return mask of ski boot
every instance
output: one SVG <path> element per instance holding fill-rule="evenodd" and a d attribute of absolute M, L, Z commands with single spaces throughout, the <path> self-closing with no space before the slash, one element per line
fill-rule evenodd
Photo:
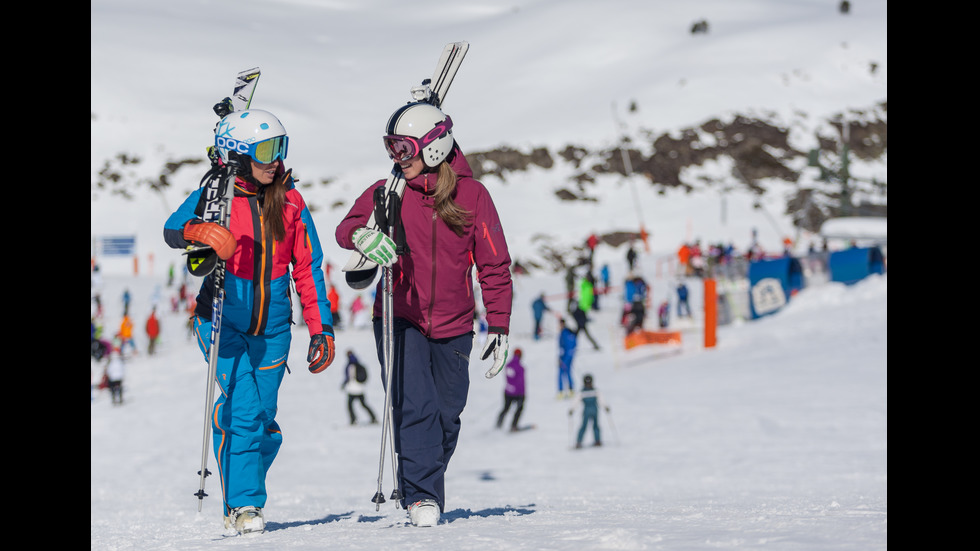
<path fill-rule="evenodd" d="M 408 507 L 408 511 L 412 524 L 420 527 L 435 526 L 439 522 L 441 515 L 438 504 L 435 500 L 427 499 L 415 502 Z"/>
<path fill-rule="evenodd" d="M 254 506 L 243 506 L 232 509 L 224 519 L 225 529 L 235 529 L 239 534 L 264 533 L 264 519 L 262 509 Z"/>

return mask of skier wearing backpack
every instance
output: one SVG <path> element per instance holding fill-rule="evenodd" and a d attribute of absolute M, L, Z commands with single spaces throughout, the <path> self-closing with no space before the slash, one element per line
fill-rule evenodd
<path fill-rule="evenodd" d="M 241 533 L 265 531 L 263 510 L 267 499 L 265 477 L 282 444 L 283 434 L 275 419 L 278 408 L 278 392 L 286 371 L 291 341 L 292 310 L 289 280 L 294 282 L 310 337 L 307 359 L 310 373 L 321 373 L 334 359 L 334 329 L 322 271 L 323 255 L 310 211 L 284 164 L 289 140 L 282 123 L 270 112 L 252 109 L 227 114 L 215 129 L 215 144 L 223 165 L 237 160 L 229 227 L 201 220 L 207 203 L 202 187 L 192 192 L 164 224 L 164 237 L 169 246 L 180 250 L 192 245 L 205 245 L 226 262 L 225 290 L 215 377 L 220 389 L 213 411 L 213 443 L 224 506 L 225 526 Z M 192 321 L 199 346 L 207 361 L 211 347 L 212 302 L 215 286 L 213 272 L 203 279 Z"/>
<path fill-rule="evenodd" d="M 445 472 L 456 447 L 469 386 L 468 361 L 474 341 L 473 325 L 475 302 L 472 284 L 474 273 L 479 281 L 488 325 L 487 342 L 480 357 L 493 359 L 486 378 L 495 376 L 508 360 L 508 338 L 513 290 L 510 270 L 511 260 L 498 212 L 487 189 L 473 177 L 473 171 L 452 136 L 452 120 L 435 106 L 420 101 L 399 107 L 389 119 L 383 145 L 406 179 L 400 214 L 407 253 L 395 256 L 396 244 L 385 233 L 365 227 L 374 208 L 373 192 L 387 182 L 379 180 L 361 194 L 335 231 L 340 247 L 359 251 L 380 266 L 391 268 L 393 303 L 392 421 L 395 453 L 399 459 L 398 485 L 413 526 L 437 525 L 446 506 Z M 378 283 L 374 308 L 374 327 L 379 361 L 384 365 L 383 282 Z"/>
<path fill-rule="evenodd" d="M 359 402 L 363 408 L 369 415 L 371 420 L 371 424 L 376 424 L 377 420 L 374 412 L 367 404 L 364 397 L 365 383 L 367 380 L 367 369 L 360 363 L 352 350 L 348 350 L 347 353 L 348 362 L 344 374 L 344 380 L 340 388 L 347 393 L 347 406 L 351 425 L 357 425 L 357 420 L 354 407 L 354 402 Z"/>

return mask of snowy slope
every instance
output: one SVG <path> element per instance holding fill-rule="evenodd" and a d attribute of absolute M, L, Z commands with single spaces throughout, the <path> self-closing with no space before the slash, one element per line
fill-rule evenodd
<path fill-rule="evenodd" d="M 210 476 L 202 513 L 196 512 L 207 364 L 184 330 L 185 315 L 165 312 L 159 353 L 148 358 L 142 326 L 157 287 L 167 302 L 166 268 L 181 259 L 162 242 L 162 223 L 204 170 L 181 171 L 165 196 L 146 193 L 135 202 L 93 192 L 92 236 L 137 233 L 142 272 L 134 278 L 131 261 L 102 260 L 106 331 L 119 327 L 123 289 L 131 289 L 140 353 L 129 362 L 123 407 L 112 407 L 106 393 L 93 394 L 91 426 L 91 546 L 93 550 L 316 549 L 684 549 L 875 550 L 887 549 L 887 276 L 875 276 L 851 287 L 827 284 L 806 288 L 773 317 L 719 328 L 717 348 L 704 349 L 698 323 L 684 325 L 684 347 L 622 348 L 618 322 L 621 297 L 607 296 L 591 327 L 603 350 L 582 346 L 573 368 L 577 385 L 588 371 L 613 410 L 601 418 L 605 447 L 569 450 L 579 418 L 566 415 L 571 402 L 558 400 L 554 319 L 543 341 L 530 340 L 532 298 L 564 289 L 560 274 L 516 279 L 512 345 L 525 350 L 529 395 L 522 419 L 538 429 L 511 435 L 492 427 L 502 402 L 503 378 L 484 380 L 485 363 L 474 359 L 459 448 L 447 473 L 447 511 L 441 526 L 422 530 L 406 527 L 406 514 L 389 503 L 375 511 L 380 439 L 379 427 L 348 425 L 340 364 L 314 376 L 305 369 L 308 334 L 298 326 L 279 402 L 284 445 L 269 475 L 268 532 L 254 539 L 224 536 L 218 480 Z M 509 3 L 435 0 L 418 5 L 388 0 L 96 0 L 92 1 L 92 174 L 121 152 L 141 157 L 133 177 L 155 178 L 166 161 L 202 156 L 215 121 L 211 108 L 241 68 L 263 67 L 256 101 L 282 118 L 291 136 L 290 164 L 313 185 L 302 192 L 322 208 L 314 214 L 326 253 L 335 268 L 347 259 L 332 236 L 353 195 L 389 168 L 378 138 L 386 118 L 430 68 L 445 42 L 468 39 L 472 47 L 446 104 L 467 150 L 575 143 L 606 146 L 619 138 L 610 107 L 636 100 L 642 109 L 631 124 L 666 131 L 737 111 L 779 112 L 787 121 L 803 110 L 810 119 L 887 99 L 886 1 L 857 0 L 846 17 L 829 0 L 653 1 L 518 0 Z M 673 279 L 664 260 L 685 238 L 724 239 L 745 247 L 753 227 L 772 250 L 790 227 L 778 190 L 756 210 L 751 196 L 728 195 L 726 221 L 717 193 L 659 195 L 641 187 L 641 201 L 654 248 L 640 260 L 655 303 L 672 296 Z M 560 175 L 531 174 L 508 183 L 486 181 L 501 209 L 510 246 L 518 255 L 536 233 L 551 233 L 577 245 L 586 235 L 636 223 L 627 184 L 602 190 L 610 200 L 559 211 L 552 192 L 565 184 Z M 349 348 L 372 359 L 373 339 L 365 329 L 338 331 L 338 356 Z M 609 263 L 615 285 L 626 275 L 624 251 L 599 247 L 598 263 Z M 373 372 L 367 402 L 380 413 L 384 394 Z M 712 24 L 709 35 L 691 36 L 689 24 L 704 17 Z M 691 280 L 695 312 L 702 307 L 699 282 Z M 340 283 L 344 309 L 355 294 Z"/>
<path fill-rule="evenodd" d="M 297 327 L 278 417 L 286 439 L 268 478 L 267 534 L 247 539 L 224 536 L 217 479 L 209 477 L 202 513 L 196 512 L 207 363 L 183 332 L 184 315 L 165 314 L 159 354 L 147 358 L 142 331 L 138 343 L 142 352 L 129 362 L 124 406 L 112 407 L 106 394 L 96 394 L 92 407 L 91 458 L 92 549 L 210 549 L 217 545 L 274 550 L 421 548 L 486 549 L 829 549 L 862 551 L 887 548 L 887 276 L 874 276 L 852 287 L 828 284 L 803 290 L 781 312 L 760 320 L 719 328 L 717 348 L 705 349 L 700 329 L 685 330 L 682 350 L 650 346 L 623 350 L 618 324 L 619 297 L 606 298 L 590 329 L 602 348 L 597 352 L 584 342 L 573 366 L 577 386 L 588 371 L 612 410 L 601 418 L 605 447 L 569 450 L 579 419 L 567 417 L 571 401 L 556 399 L 557 351 L 553 320 L 545 340 L 530 340 L 530 301 L 541 291 L 554 290 L 559 281 L 519 279 L 515 306 L 513 346 L 522 348 L 528 369 L 528 400 L 522 419 L 538 429 L 510 435 L 493 427 L 502 404 L 503 378 L 483 379 L 485 364 L 472 360 L 471 387 L 459 447 L 447 474 L 447 508 L 443 525 L 430 529 L 406 528 L 406 513 L 387 502 L 378 512 L 370 500 L 376 490 L 380 442 L 378 426 L 348 426 L 340 364 L 314 376 L 305 369 L 306 329 Z M 105 280 L 107 320 L 119 320 L 122 288 L 132 290 L 138 327 L 148 310 L 155 279 L 110 277 Z M 352 348 L 364 359 L 372 358 L 373 342 L 369 330 L 343 329 L 337 334 L 340 352 Z M 369 381 L 368 403 L 380 413 L 383 393 L 376 370 Z M 700 309 L 698 286 L 693 282 L 695 312 Z M 384 492 L 390 492 L 390 470 L 385 472 Z M 654 280 L 655 292 L 666 284 Z"/>

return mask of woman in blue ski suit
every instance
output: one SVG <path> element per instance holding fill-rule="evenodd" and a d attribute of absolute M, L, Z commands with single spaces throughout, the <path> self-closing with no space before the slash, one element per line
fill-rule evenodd
<path fill-rule="evenodd" d="M 331 312 L 321 268 L 323 255 L 312 217 L 290 174 L 283 166 L 288 138 L 280 122 L 269 112 L 254 109 L 233 113 L 223 118 L 216 129 L 216 144 L 224 162 L 238 162 L 228 228 L 201 219 L 206 202 L 201 189 L 192 192 L 164 224 L 164 238 L 172 248 L 183 249 L 191 245 L 211 247 L 216 255 L 227 262 L 216 374 L 218 396 L 212 412 L 213 442 L 228 526 L 245 508 L 262 519 L 261 511 L 267 500 L 265 477 L 282 444 L 282 433 L 276 420 L 278 393 L 287 365 L 291 339 L 292 307 L 289 281 L 294 280 L 304 320 L 311 336 L 308 358 L 310 371 L 317 374 L 330 365 L 335 354 Z M 210 353 L 214 273 L 205 277 L 199 292 L 193 318 L 198 343 L 206 361 Z M 226 146 L 232 143 L 238 143 L 237 152 Z"/>

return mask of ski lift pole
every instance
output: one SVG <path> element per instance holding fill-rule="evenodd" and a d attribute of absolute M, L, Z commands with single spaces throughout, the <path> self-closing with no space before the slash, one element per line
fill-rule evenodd
<path fill-rule="evenodd" d="M 616 445 L 619 445 L 620 443 L 615 425 L 610 409 L 607 407 L 605 410 L 608 418 L 610 427 L 613 434 L 614 441 Z"/>
<path fill-rule="evenodd" d="M 619 120 L 616 111 L 616 105 L 614 101 L 612 104 L 613 117 L 616 124 L 623 133 L 622 140 L 622 145 L 620 149 L 624 167 L 625 176 L 629 184 L 641 231 L 645 249 L 649 253 L 649 246 L 646 239 L 646 232 L 639 198 L 635 183 L 632 178 L 633 172 L 631 163 L 626 146 L 629 139 L 625 129 L 625 123 Z"/>

